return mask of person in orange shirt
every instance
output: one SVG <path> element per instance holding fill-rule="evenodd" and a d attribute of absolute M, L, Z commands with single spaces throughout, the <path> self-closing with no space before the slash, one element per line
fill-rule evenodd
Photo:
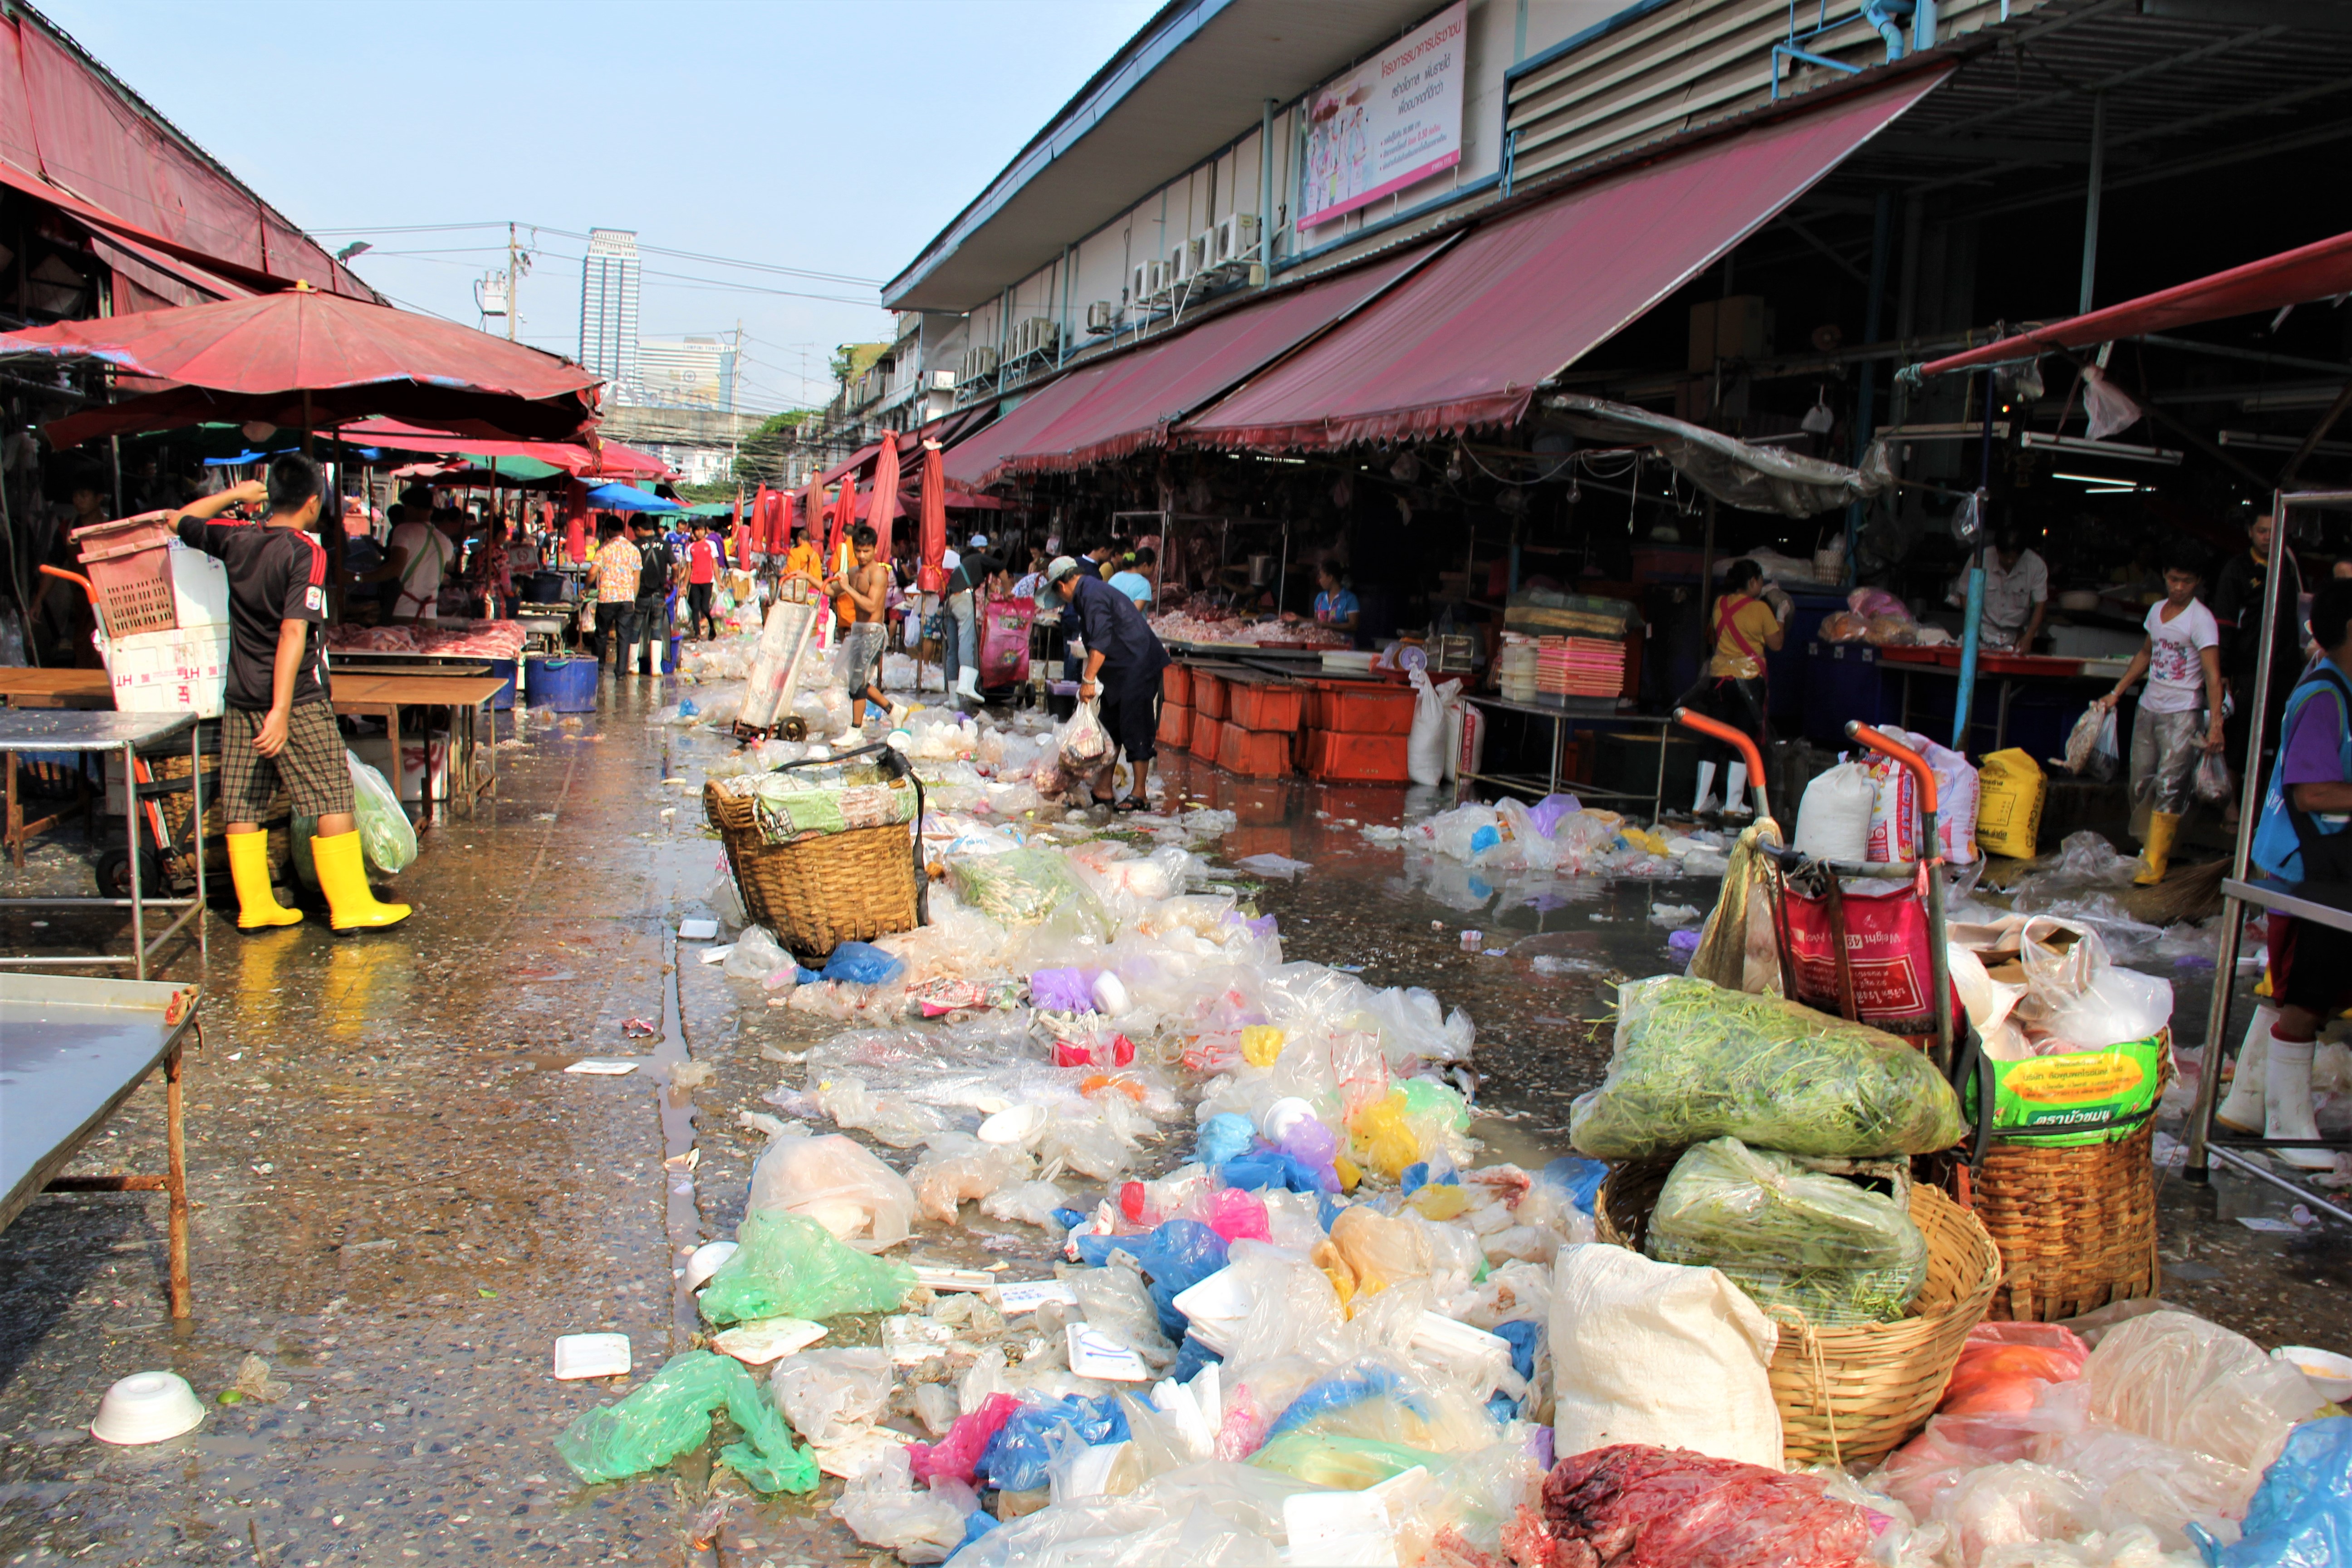
<path fill-rule="evenodd" d="M 1756 740 L 1759 754 L 1769 745 L 1765 652 L 1780 649 L 1783 640 L 1782 617 L 1766 599 L 1761 569 L 1754 560 L 1743 558 L 1731 563 L 1712 616 L 1713 651 L 1706 669 L 1681 700 L 1682 705 L 1736 727 Z M 1721 809 L 1728 816 L 1748 816 L 1746 763 L 1736 760 L 1729 762 Z M 1718 761 L 1727 757 L 1727 749 L 1717 743 L 1712 749 L 1724 755 L 1701 761 L 1693 813 L 1697 816 L 1711 809 L 1711 793 Z"/>
<path fill-rule="evenodd" d="M 797 577 L 804 580 L 812 588 L 822 589 L 824 578 L 823 556 L 809 527 L 804 524 L 794 531 L 793 540 L 785 558 L 784 577 L 788 580 Z"/>

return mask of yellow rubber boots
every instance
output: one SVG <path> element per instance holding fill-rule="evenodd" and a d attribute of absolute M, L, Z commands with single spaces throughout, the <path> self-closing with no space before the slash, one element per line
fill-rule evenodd
<path fill-rule="evenodd" d="M 2134 879 L 2136 885 L 2147 886 L 2160 883 L 2168 869 L 2168 861 L 2182 816 L 2177 813 L 2153 812 L 2150 816 L 2147 834 L 2143 848 L 2143 868 Z"/>
<path fill-rule="evenodd" d="M 312 837 L 311 846 L 320 884 L 329 901 L 331 929 L 338 933 L 388 927 L 406 919 L 412 911 L 407 904 L 385 904 L 376 900 L 367 880 L 359 832 L 354 830 L 338 836 Z"/>
<path fill-rule="evenodd" d="M 297 924 L 303 919 L 299 910 L 284 908 L 277 901 L 271 876 L 266 829 L 226 836 L 230 870 L 240 908 L 237 924 L 241 931 L 255 931 Z"/>

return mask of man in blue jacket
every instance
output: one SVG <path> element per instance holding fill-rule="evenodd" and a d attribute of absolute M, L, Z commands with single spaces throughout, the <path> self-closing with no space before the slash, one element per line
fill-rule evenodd
<path fill-rule="evenodd" d="M 1117 751 L 1097 773 L 1091 792 L 1096 804 L 1124 812 L 1149 809 L 1148 775 L 1156 747 L 1161 674 L 1171 660 L 1136 603 L 1099 577 L 1085 574 L 1076 559 L 1063 555 L 1047 566 L 1047 580 L 1075 621 L 1087 650 L 1077 697 L 1082 700 L 1099 700 L 1099 717 Z M 1133 779 L 1128 797 L 1115 801 L 1114 768 L 1118 750 L 1126 752 Z"/>

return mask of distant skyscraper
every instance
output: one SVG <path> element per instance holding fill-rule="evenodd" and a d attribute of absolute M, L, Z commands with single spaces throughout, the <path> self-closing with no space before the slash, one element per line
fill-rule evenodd
<path fill-rule="evenodd" d="M 636 401 L 638 390 L 639 261 L 635 231 L 593 228 L 583 265 L 579 359 L 583 366 L 610 383 L 606 396 L 617 401 Z"/>
<path fill-rule="evenodd" d="M 686 406 L 721 409 L 732 406 L 736 353 L 733 347 L 716 336 L 691 336 L 679 340 L 647 340 L 636 344 L 638 389 L 646 405 L 655 406 Z"/>

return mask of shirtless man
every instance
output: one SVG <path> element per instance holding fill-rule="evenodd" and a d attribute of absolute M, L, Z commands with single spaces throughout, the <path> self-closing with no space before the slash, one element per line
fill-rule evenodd
<path fill-rule="evenodd" d="M 879 684 L 879 667 L 887 629 L 885 616 L 890 580 L 888 569 L 876 561 L 877 535 L 870 526 L 859 525 L 852 535 L 856 564 L 835 577 L 826 587 L 835 597 L 836 611 L 847 629 L 843 661 L 845 685 L 850 698 L 853 728 L 864 725 L 864 704 L 869 700 L 887 716 L 891 707 Z"/>

